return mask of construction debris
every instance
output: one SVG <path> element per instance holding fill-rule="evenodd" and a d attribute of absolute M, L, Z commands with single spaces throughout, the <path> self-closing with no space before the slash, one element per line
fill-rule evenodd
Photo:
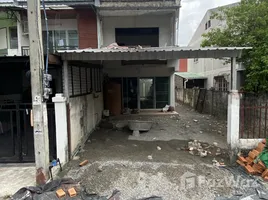
<path fill-rule="evenodd" d="M 245 169 L 248 174 L 255 175 L 261 175 L 261 176 L 264 180 L 268 180 L 268 168 L 266 167 L 268 163 L 268 151 L 266 145 L 266 140 L 262 140 L 264 141 L 260 142 L 256 148 L 256 149 L 251 150 L 246 157 L 239 155 L 237 160 L 236 162 Z"/>
<path fill-rule="evenodd" d="M 86 165 L 90 162 L 88 160 L 85 160 L 78 165 L 81 167 Z"/>

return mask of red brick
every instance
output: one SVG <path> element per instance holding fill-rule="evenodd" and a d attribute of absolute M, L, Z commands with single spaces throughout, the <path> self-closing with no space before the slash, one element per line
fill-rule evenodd
<path fill-rule="evenodd" d="M 58 189 L 56 192 L 57 197 L 60 198 L 65 196 L 66 194 L 62 189 Z"/>
<path fill-rule="evenodd" d="M 94 11 L 88 9 L 86 10 L 78 10 L 77 12 L 79 17 L 78 18 L 78 22 L 79 42 L 79 48 L 83 49 L 84 48 L 96 48 L 98 47 L 97 28 L 97 20 L 96 15 L 94 12 Z"/>
<path fill-rule="evenodd" d="M 261 161 L 258 162 L 258 163 L 262 168 L 264 171 L 266 168 L 265 164 Z"/>
<path fill-rule="evenodd" d="M 257 147 L 256 150 L 260 152 L 262 152 L 265 146 L 265 144 L 264 144 L 261 142 L 260 142 Z"/>
<path fill-rule="evenodd" d="M 249 152 L 248 156 L 254 160 L 257 156 L 258 156 L 259 152 L 255 150 L 253 150 Z"/>
<path fill-rule="evenodd" d="M 268 180 L 268 176 L 264 176 L 266 177 L 263 177 L 263 180 L 267 182 Z"/>
<path fill-rule="evenodd" d="M 268 169 L 266 169 L 262 174 L 262 176 L 263 178 L 267 176 L 268 176 Z"/>
<path fill-rule="evenodd" d="M 241 166 L 245 167 L 245 163 L 239 160 L 235 161 Z"/>
<path fill-rule="evenodd" d="M 76 190 L 74 188 L 70 188 L 69 190 L 68 188 L 68 193 L 70 197 L 75 197 L 77 194 Z"/>
<path fill-rule="evenodd" d="M 264 170 L 261 165 L 260 165 L 256 163 L 251 167 L 259 174 L 263 174 L 262 173 Z"/>
<path fill-rule="evenodd" d="M 238 159 L 239 160 L 244 163 L 247 163 L 247 161 L 243 156 L 239 156 Z"/>
<path fill-rule="evenodd" d="M 253 163 L 253 159 L 250 157 L 246 157 L 247 163 L 248 165 L 249 163 L 249 165 Z"/>
<path fill-rule="evenodd" d="M 256 174 L 256 172 L 250 165 L 246 165 L 248 166 L 245 166 L 245 170 L 246 168 L 247 173 L 252 174 Z"/>

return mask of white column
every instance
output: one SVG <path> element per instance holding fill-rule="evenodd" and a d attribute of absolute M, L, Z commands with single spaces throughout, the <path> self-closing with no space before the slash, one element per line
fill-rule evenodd
<path fill-rule="evenodd" d="M 239 131 L 240 113 L 240 96 L 237 90 L 231 90 L 228 96 L 228 124 L 227 137 L 227 141 L 231 149 L 235 149 L 238 147 L 239 135 Z"/>
<path fill-rule="evenodd" d="M 17 13 L 17 30 L 18 46 L 18 56 L 21 56 L 22 54 L 22 23 L 24 22 L 22 22 L 20 13 Z"/>
<path fill-rule="evenodd" d="M 175 107 L 175 77 L 174 72 L 170 77 L 170 105 Z"/>
<path fill-rule="evenodd" d="M 54 101 L 55 111 L 56 133 L 57 156 L 60 160 L 64 165 L 67 161 L 68 163 L 68 155 L 69 151 L 68 146 L 68 138 L 67 119 L 66 99 L 63 95 L 64 94 L 56 94 L 56 96 L 52 98 L 53 103 Z"/>
<path fill-rule="evenodd" d="M 236 58 L 232 58 L 231 61 L 231 90 L 228 96 L 228 117 L 227 128 L 228 126 L 227 135 L 227 141 L 231 151 L 230 150 L 231 155 L 230 153 L 231 162 L 235 161 L 235 160 L 239 145 L 239 139 L 240 111 L 240 96 L 237 89 L 237 77 L 236 62 Z"/>

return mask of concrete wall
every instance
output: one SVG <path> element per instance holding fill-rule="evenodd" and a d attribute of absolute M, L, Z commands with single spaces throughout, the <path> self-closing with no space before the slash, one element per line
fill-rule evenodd
<path fill-rule="evenodd" d="M 103 46 L 106 46 L 110 44 L 115 42 L 115 28 L 138 28 L 159 27 L 159 46 L 161 47 L 174 45 L 174 39 L 170 36 L 173 35 L 173 26 L 174 26 L 171 22 L 172 18 L 172 14 L 167 14 L 165 15 L 150 15 L 136 16 L 110 17 L 103 17 L 102 23 L 103 33 Z"/>
<path fill-rule="evenodd" d="M 199 93 L 199 89 L 176 89 L 176 102 L 179 102 L 192 107 L 195 108 L 197 103 Z"/>
<path fill-rule="evenodd" d="M 75 153 L 79 146 L 83 144 L 88 137 L 89 135 L 100 121 L 102 116 L 103 106 L 103 94 L 101 93 L 97 93 L 95 97 L 91 94 L 83 96 L 75 97 L 69 99 L 70 121 L 70 139 L 69 137 L 70 145 L 70 150 L 72 156 Z"/>

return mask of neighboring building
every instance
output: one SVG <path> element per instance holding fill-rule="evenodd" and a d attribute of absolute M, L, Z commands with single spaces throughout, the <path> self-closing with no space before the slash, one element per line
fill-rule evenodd
<path fill-rule="evenodd" d="M 201 75 L 207 77 L 207 79 L 204 86 L 208 89 L 213 88 L 216 90 L 225 91 L 229 90 L 231 78 L 231 64 L 226 62 L 226 60 L 214 59 L 200 59 L 197 58 L 193 59 L 188 59 L 188 72 L 192 73 L 196 73 Z M 216 19 L 211 19 L 211 15 L 216 12 L 220 12 L 219 8 L 215 8 L 207 11 L 207 12 L 203 18 L 192 38 L 188 46 L 192 48 L 199 48 L 203 39 L 202 35 L 208 32 L 214 28 L 222 28 L 226 25 L 224 21 L 220 21 Z M 240 64 L 237 68 L 239 72 L 238 75 L 238 86 L 239 88 L 243 85 L 244 81 L 244 72 Z M 227 5 L 229 7 L 238 5 L 238 3 Z"/>

